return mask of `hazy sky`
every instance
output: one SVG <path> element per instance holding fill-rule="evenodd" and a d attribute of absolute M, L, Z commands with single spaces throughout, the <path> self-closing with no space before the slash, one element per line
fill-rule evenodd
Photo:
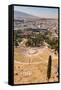
<path fill-rule="evenodd" d="M 26 13 L 40 17 L 47 18 L 58 18 L 58 8 L 49 8 L 37 7 L 30 7 L 18 6 L 14 6 L 14 10 L 17 11 L 25 12 Z"/>

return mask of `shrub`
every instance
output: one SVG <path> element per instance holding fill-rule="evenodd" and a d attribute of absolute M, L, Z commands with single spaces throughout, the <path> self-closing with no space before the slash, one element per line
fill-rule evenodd
<path fill-rule="evenodd" d="M 16 49 L 18 45 L 19 47 L 18 41 L 15 41 L 15 43 Z"/>

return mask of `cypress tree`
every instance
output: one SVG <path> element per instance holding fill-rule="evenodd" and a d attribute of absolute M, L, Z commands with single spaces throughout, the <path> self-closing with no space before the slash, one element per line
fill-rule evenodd
<path fill-rule="evenodd" d="M 51 54 L 49 57 L 47 70 L 47 76 L 48 82 L 51 76 L 51 71 L 52 61 Z"/>

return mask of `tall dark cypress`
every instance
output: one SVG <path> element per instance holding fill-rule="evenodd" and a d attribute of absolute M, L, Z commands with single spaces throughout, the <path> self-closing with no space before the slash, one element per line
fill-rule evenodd
<path fill-rule="evenodd" d="M 51 54 L 49 57 L 47 70 L 47 76 L 48 82 L 51 76 L 51 71 L 52 61 Z"/>

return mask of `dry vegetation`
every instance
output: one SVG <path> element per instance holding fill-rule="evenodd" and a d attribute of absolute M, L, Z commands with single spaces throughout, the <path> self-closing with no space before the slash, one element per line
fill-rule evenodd
<path fill-rule="evenodd" d="M 34 83 L 41 83 L 48 82 L 47 76 L 47 72 L 48 60 L 50 54 L 52 57 L 52 63 L 51 76 L 49 80 L 49 82 L 54 82 L 58 81 L 58 70 L 57 72 L 58 68 L 58 55 L 57 54 L 53 54 L 55 53 L 50 51 L 52 50 L 47 47 L 40 48 L 42 47 L 36 48 L 39 50 L 34 54 L 29 54 L 26 52 L 30 49 L 29 48 L 19 47 L 15 48 L 14 49 L 14 82 L 15 84 L 19 84 Z M 25 51 L 24 53 L 24 49 L 26 49 Z"/>

